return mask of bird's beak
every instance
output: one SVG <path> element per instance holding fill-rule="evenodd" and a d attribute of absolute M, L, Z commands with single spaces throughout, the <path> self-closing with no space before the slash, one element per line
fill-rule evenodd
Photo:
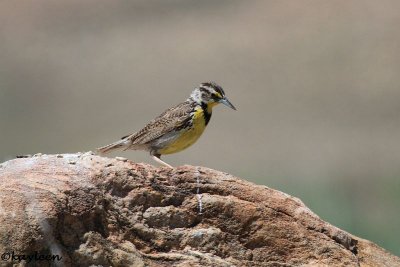
<path fill-rule="evenodd" d="M 237 110 L 236 109 L 233 104 L 229 101 L 227 97 L 225 97 L 219 101 L 221 103 L 233 109 L 233 110 Z"/>

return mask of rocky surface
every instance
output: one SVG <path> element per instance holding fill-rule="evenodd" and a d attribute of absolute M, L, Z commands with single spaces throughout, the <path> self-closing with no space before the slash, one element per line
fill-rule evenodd
<path fill-rule="evenodd" d="M 184 166 L 173 169 L 159 168 L 144 164 L 137 164 L 121 158 L 109 159 L 87 153 L 83 154 L 41 155 L 8 161 L 0 165 L 0 253 L 9 255 L 11 259 L 1 261 L 2 266 L 125 266 L 309 266 L 317 265 L 344 266 L 400 266 L 400 259 L 372 243 L 345 232 L 321 220 L 298 199 L 264 186 L 258 186 L 227 174 L 202 167 Z M 59 255 L 63 259 L 42 259 L 47 255 Z M 37 257 L 33 260 L 28 259 L 28 255 Z"/>

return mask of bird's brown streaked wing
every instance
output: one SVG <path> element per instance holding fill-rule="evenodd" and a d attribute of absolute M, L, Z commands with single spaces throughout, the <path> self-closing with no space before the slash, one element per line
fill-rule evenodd
<path fill-rule="evenodd" d="M 145 144 L 150 142 L 175 129 L 178 128 L 189 120 L 190 120 L 190 113 L 194 107 L 193 103 L 187 101 L 177 105 L 167 110 L 150 122 L 141 130 L 134 134 L 130 135 L 127 139 L 131 139 L 132 145 Z"/>

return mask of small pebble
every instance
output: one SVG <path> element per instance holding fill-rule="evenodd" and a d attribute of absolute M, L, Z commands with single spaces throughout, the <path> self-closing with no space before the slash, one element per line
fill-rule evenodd
<path fill-rule="evenodd" d="M 125 162 L 129 159 L 122 157 L 116 157 L 115 159 L 119 161 L 121 161 Z"/>
<path fill-rule="evenodd" d="M 63 155 L 59 154 L 55 157 L 59 158 L 63 158 Z"/>
<path fill-rule="evenodd" d="M 123 207 L 122 212 L 127 213 L 130 211 L 126 208 L 124 208 Z"/>

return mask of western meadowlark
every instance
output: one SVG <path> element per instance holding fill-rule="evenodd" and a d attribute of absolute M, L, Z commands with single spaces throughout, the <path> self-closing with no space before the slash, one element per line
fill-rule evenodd
<path fill-rule="evenodd" d="M 148 123 L 144 128 L 137 132 L 123 137 L 118 141 L 98 149 L 99 153 L 106 153 L 116 149 L 131 150 L 142 150 L 149 151 L 154 160 L 168 167 L 173 167 L 161 160 L 161 155 L 176 153 L 185 149 L 197 141 L 208 124 L 212 114 L 212 108 L 217 104 L 221 103 L 235 110 L 237 110 L 226 97 L 222 87 L 213 82 L 205 82 L 195 89 L 187 100 L 167 110 L 153 120 Z"/>

